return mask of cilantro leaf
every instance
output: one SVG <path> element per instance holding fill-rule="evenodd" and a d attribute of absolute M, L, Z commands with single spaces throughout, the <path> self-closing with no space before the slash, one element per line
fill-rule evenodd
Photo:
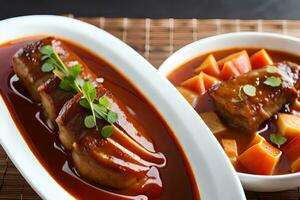
<path fill-rule="evenodd" d="M 90 82 L 88 81 L 84 83 L 82 87 L 82 91 L 87 100 L 91 103 L 95 100 L 96 96 L 96 91 L 95 86 Z"/>
<path fill-rule="evenodd" d="M 278 68 L 274 66 L 267 66 L 266 69 L 267 72 L 270 73 L 274 73 L 278 72 Z"/>
<path fill-rule="evenodd" d="M 79 104 L 83 107 L 89 109 L 90 109 L 90 105 L 86 98 L 82 98 L 81 100 L 80 98 Z"/>
<path fill-rule="evenodd" d="M 112 124 L 116 122 L 118 119 L 118 114 L 116 112 L 110 111 L 109 111 L 107 115 L 107 121 Z"/>
<path fill-rule="evenodd" d="M 272 77 L 268 77 L 264 82 L 264 84 L 272 87 L 277 87 L 281 85 L 282 81 L 279 77 L 275 77 L 273 75 Z"/>
<path fill-rule="evenodd" d="M 100 99 L 99 97 L 99 104 L 107 108 L 111 105 L 110 104 L 109 100 L 105 97 L 101 97 Z"/>
<path fill-rule="evenodd" d="M 88 128 L 92 128 L 96 126 L 96 124 L 94 120 L 94 117 L 91 115 L 89 115 L 85 117 L 84 121 L 84 125 Z"/>
<path fill-rule="evenodd" d="M 77 64 L 71 67 L 69 67 L 69 73 L 71 78 L 75 80 L 79 75 L 80 74 L 82 65 L 81 64 Z"/>
<path fill-rule="evenodd" d="M 53 71 L 55 67 L 53 65 L 51 62 L 44 62 L 46 63 L 42 64 L 41 71 L 44 72 L 49 72 Z"/>
<path fill-rule="evenodd" d="M 71 85 L 70 80 L 66 79 L 62 79 L 60 82 L 59 86 L 62 90 L 67 91 L 71 91 L 72 90 L 72 86 Z"/>
<path fill-rule="evenodd" d="M 255 87 L 251 85 L 248 84 L 243 86 L 243 90 L 246 95 L 251 96 L 251 97 L 256 96 L 256 87 Z"/>
<path fill-rule="evenodd" d="M 93 106 L 96 112 L 101 118 L 106 119 L 107 119 L 107 113 L 108 111 L 106 107 L 100 105 L 94 104 L 93 105 Z"/>
<path fill-rule="evenodd" d="M 113 133 L 113 127 L 111 125 L 107 125 L 103 127 L 101 131 L 101 135 L 105 138 L 106 138 L 110 137 Z"/>
<path fill-rule="evenodd" d="M 40 53 L 46 55 L 51 56 L 53 53 L 54 55 L 54 53 L 53 49 L 51 45 L 46 45 L 44 46 L 43 46 L 39 49 Z"/>
<path fill-rule="evenodd" d="M 279 149 L 281 145 L 285 144 L 287 140 L 283 135 L 279 134 L 271 134 L 270 137 L 271 142 L 276 145 L 278 146 Z"/>

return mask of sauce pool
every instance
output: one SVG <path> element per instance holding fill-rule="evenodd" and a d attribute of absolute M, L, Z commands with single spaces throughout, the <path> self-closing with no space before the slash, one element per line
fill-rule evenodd
<path fill-rule="evenodd" d="M 65 151 L 58 138 L 58 133 L 49 128 L 43 115 L 43 110 L 41 106 L 31 102 L 30 97 L 14 73 L 11 64 L 11 59 L 15 52 L 28 43 L 38 38 L 28 38 L 10 42 L 0 46 L 0 92 L 17 126 L 26 142 L 35 156 L 53 178 L 67 191 L 76 198 L 83 199 L 156 199 L 200 199 L 198 189 L 190 167 L 183 152 L 171 130 L 151 104 L 147 100 L 128 80 L 119 73 L 107 62 L 85 49 L 69 41 L 63 40 L 90 68 L 98 77 L 104 78 L 104 86 L 110 90 L 118 98 L 122 100 L 129 110 L 145 128 L 151 135 L 155 148 L 166 156 L 167 162 L 166 166 L 158 169 L 161 176 L 162 184 L 162 190 L 152 187 L 153 194 L 160 193 L 152 198 L 151 194 L 143 194 L 136 196 L 122 195 L 115 190 L 91 183 L 83 179 L 75 170 L 69 153 Z"/>

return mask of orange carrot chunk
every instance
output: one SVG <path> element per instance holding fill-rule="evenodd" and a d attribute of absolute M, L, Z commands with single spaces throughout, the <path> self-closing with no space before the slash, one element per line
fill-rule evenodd
<path fill-rule="evenodd" d="M 203 94 L 215 84 L 216 84 L 221 81 L 216 78 L 206 74 L 203 72 L 199 72 L 201 73 L 187 80 L 182 83 L 181 82 L 181 86 L 185 87 L 186 88 L 196 92 L 201 95 L 202 94 Z"/>
<path fill-rule="evenodd" d="M 285 154 L 287 155 L 289 162 L 292 162 L 298 159 L 299 157 L 300 159 L 300 135 L 293 138 L 293 139 L 284 146 L 282 148 Z"/>
<path fill-rule="evenodd" d="M 262 135 L 256 134 L 254 138 L 252 140 L 248 146 L 248 148 L 253 146 L 254 145 L 262 142 L 266 140 L 261 136 Z"/>
<path fill-rule="evenodd" d="M 229 61 L 225 63 L 222 69 L 219 77 L 223 80 L 227 80 L 232 77 L 235 77 L 240 75 L 240 72 L 239 72 L 231 61 Z"/>
<path fill-rule="evenodd" d="M 234 166 L 236 165 L 237 161 L 238 152 L 237 147 L 236 140 L 232 139 L 222 139 L 221 142 L 224 150 L 231 162 Z"/>
<path fill-rule="evenodd" d="M 220 82 L 218 79 L 203 72 L 200 72 L 200 74 L 202 73 L 204 83 L 206 91 L 207 90 L 208 90 L 214 85 Z"/>
<path fill-rule="evenodd" d="M 201 72 L 204 72 L 209 75 L 216 77 L 218 77 L 220 73 L 220 70 L 215 58 L 214 57 L 211 53 L 204 61 L 201 65 L 194 70 L 197 74 Z"/>
<path fill-rule="evenodd" d="M 272 146 L 272 145 L 265 141 L 264 141 L 254 145 L 241 154 L 238 158 L 238 162 L 251 173 L 261 175 L 272 175 L 282 153 L 280 150 Z"/>
<path fill-rule="evenodd" d="M 203 73 L 200 73 L 200 74 L 193 77 L 181 83 L 181 87 L 182 86 L 195 92 L 199 94 L 204 94 L 206 91 L 204 82 L 203 77 Z"/>
<path fill-rule="evenodd" d="M 293 173 L 298 172 L 300 172 L 300 158 L 298 158 L 298 159 L 292 162 L 291 165 L 291 170 Z"/>
<path fill-rule="evenodd" d="M 265 49 L 261 49 L 261 50 L 252 55 L 250 59 L 251 63 L 253 69 L 256 69 L 267 66 L 268 65 L 273 65 L 273 62 L 271 58 L 268 53 L 267 53 Z"/>
<path fill-rule="evenodd" d="M 222 59 L 217 62 L 218 65 L 222 70 L 226 63 L 230 61 L 235 68 L 237 69 L 240 74 L 246 73 L 250 71 L 252 67 L 251 66 L 250 60 L 248 54 L 246 50 L 244 50 L 230 55 Z"/>

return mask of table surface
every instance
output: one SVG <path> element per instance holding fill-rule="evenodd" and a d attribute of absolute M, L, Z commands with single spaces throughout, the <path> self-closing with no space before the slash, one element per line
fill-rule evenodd
<path fill-rule="evenodd" d="M 186 44 L 205 37 L 229 32 L 246 31 L 262 31 L 280 33 L 300 37 L 300 21 L 280 20 L 227 20 L 213 19 L 209 20 L 187 19 L 148 19 L 114 18 L 96 17 L 92 18 L 82 17 L 77 18 L 81 20 L 90 23 L 103 29 L 111 33 L 131 46 L 138 52 L 153 64 L 156 68 L 172 53 Z M 38 195 L 33 191 L 29 185 L 23 178 L 0 146 L 0 199 L 39 199 Z M 273 200 L 280 199 L 295 200 L 300 199 L 299 189 L 271 193 L 262 193 L 246 191 L 247 199 L 268 199 Z"/>
<path fill-rule="evenodd" d="M 16 0 L 0 0 L 0 19 L 2 19 L 14 16 L 33 14 L 55 14 L 72 13 L 78 16 L 92 16 L 115 17 L 154 18 L 201 18 L 205 19 L 209 18 L 260 19 L 300 19 L 300 11 L 299 13 L 300 4 L 300 0 L 84 0 L 86 1 L 80 0 L 47 0 L 28 0 L 24 1 Z"/>

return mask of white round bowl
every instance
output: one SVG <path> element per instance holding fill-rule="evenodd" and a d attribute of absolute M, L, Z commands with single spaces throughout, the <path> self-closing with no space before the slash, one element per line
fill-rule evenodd
<path fill-rule="evenodd" d="M 51 34 L 68 39 L 88 48 L 112 64 L 119 71 L 130 80 L 153 105 L 170 127 L 183 148 L 192 169 L 202 199 L 222 199 L 226 200 L 239 199 L 245 199 L 244 193 L 239 180 L 233 168 L 215 138 L 210 134 L 208 129 L 200 118 L 171 84 L 162 76 L 157 71 L 154 67 L 141 56 L 131 48 L 118 39 L 104 31 L 94 26 L 70 18 L 55 16 L 28 16 L 9 19 L 0 22 L 0 44 L 12 40 L 22 37 L 38 34 Z M 10 115 L 2 98 L 0 96 L 0 142 L 9 156 L 25 178 L 43 199 L 72 199 L 71 195 L 66 192 L 47 172 L 42 166 L 33 154 L 19 132 Z"/>
<path fill-rule="evenodd" d="M 295 54 L 300 56 L 300 39 L 293 37 L 277 34 L 257 32 L 242 32 L 238 33 L 231 33 L 210 37 L 197 41 L 185 46 L 174 53 L 164 62 L 163 62 L 159 68 L 160 73 L 166 76 L 171 72 L 182 64 L 197 56 L 205 54 L 213 51 L 237 47 L 242 48 L 263 48 L 283 51 Z M 296 173 L 283 175 L 275 175 L 271 176 L 255 175 L 243 173 L 237 173 L 242 183 L 243 187 L 247 190 L 262 192 L 280 191 L 294 188 L 300 186 L 300 173 Z"/>

